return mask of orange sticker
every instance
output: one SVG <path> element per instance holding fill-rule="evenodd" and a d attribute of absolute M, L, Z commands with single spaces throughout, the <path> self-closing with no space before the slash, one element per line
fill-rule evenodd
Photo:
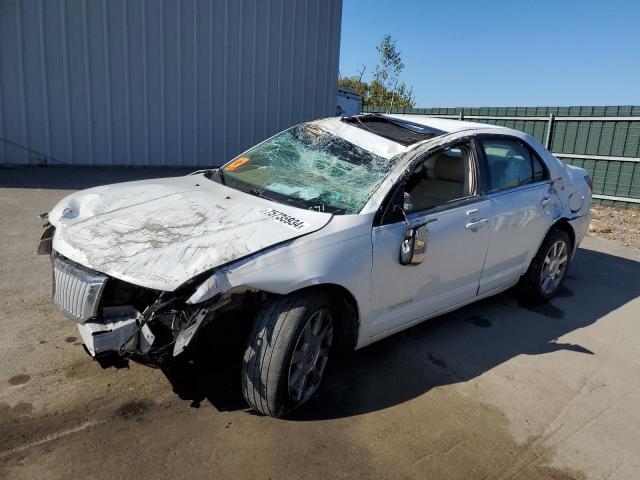
<path fill-rule="evenodd" d="M 225 167 L 225 170 L 229 170 L 232 171 L 244 164 L 250 160 L 248 157 L 241 157 L 236 160 L 232 162 Z"/>

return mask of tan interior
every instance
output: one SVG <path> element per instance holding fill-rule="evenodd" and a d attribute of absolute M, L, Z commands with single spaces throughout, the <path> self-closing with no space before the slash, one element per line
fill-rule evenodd
<path fill-rule="evenodd" d="M 446 150 L 428 158 L 414 170 L 414 174 L 407 183 L 407 190 L 411 197 L 414 212 L 443 204 L 453 200 L 466 197 L 471 194 L 471 187 L 469 161 L 464 149 Z"/>

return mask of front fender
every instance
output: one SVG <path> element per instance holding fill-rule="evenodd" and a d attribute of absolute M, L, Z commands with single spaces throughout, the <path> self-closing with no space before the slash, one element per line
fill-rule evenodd
<path fill-rule="evenodd" d="M 220 294 L 255 290 L 284 295 L 312 285 L 333 284 L 343 287 L 349 291 L 355 299 L 360 312 L 368 312 L 371 281 L 372 249 L 371 244 L 371 229 L 372 215 L 354 215 L 352 216 L 336 216 L 323 230 L 294 240 L 278 247 L 220 268 L 202 283 L 188 300 L 189 304 L 198 304 Z"/>

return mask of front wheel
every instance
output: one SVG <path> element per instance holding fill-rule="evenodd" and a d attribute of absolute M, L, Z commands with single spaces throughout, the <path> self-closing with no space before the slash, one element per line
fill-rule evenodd
<path fill-rule="evenodd" d="M 331 305 L 328 295 L 322 294 L 302 293 L 273 299 L 261 309 L 255 320 L 244 356 L 242 374 L 242 390 L 245 398 L 252 408 L 265 415 L 279 417 L 308 401 L 317 390 L 330 354 L 333 337 L 333 319 Z"/>
<path fill-rule="evenodd" d="M 546 301 L 551 299 L 559 292 L 567 272 L 570 262 L 572 245 L 568 234 L 560 229 L 554 228 L 548 234 L 532 262 L 527 272 L 522 278 L 520 284 L 521 292 L 526 299 L 536 301 Z"/>

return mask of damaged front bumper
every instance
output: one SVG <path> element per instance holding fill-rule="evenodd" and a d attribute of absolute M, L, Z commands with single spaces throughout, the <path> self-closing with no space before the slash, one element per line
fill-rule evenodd
<path fill-rule="evenodd" d="M 53 300 L 57 307 L 69 318 L 78 324 L 79 331 L 88 353 L 93 357 L 117 356 L 137 360 L 150 365 L 162 366 L 185 351 L 193 342 L 199 330 L 215 317 L 216 310 L 228 303 L 228 300 L 208 302 L 204 305 L 188 305 L 184 302 L 192 293 L 193 289 L 185 288 L 175 292 L 155 291 L 129 284 L 83 267 L 53 252 L 52 256 L 53 272 Z"/>

